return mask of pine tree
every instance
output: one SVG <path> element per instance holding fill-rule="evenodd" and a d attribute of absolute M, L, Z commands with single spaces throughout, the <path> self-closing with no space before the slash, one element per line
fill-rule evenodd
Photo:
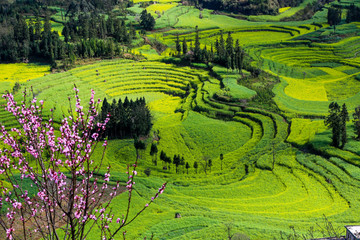
<path fill-rule="evenodd" d="M 186 166 L 184 167 L 187 169 L 187 173 L 188 175 L 188 171 L 190 167 L 190 166 L 188 162 L 186 162 Z"/>
<path fill-rule="evenodd" d="M 347 141 L 347 135 L 346 126 L 346 122 L 350 121 L 349 120 L 349 117 L 347 109 L 346 104 L 344 103 L 341 110 L 340 115 L 341 137 L 341 147 L 342 149 L 345 145 Z"/>
<path fill-rule="evenodd" d="M 226 58 L 225 49 L 225 42 L 223 37 L 223 33 L 222 30 L 220 34 L 219 45 L 219 53 L 218 51 L 219 58 L 221 62 L 225 62 Z"/>
<path fill-rule="evenodd" d="M 166 158 L 166 155 L 164 151 L 162 150 L 160 153 L 160 160 L 164 161 L 163 162 L 163 166 L 165 166 L 166 160 L 165 162 Z"/>
<path fill-rule="evenodd" d="M 234 63 L 235 67 L 234 68 L 238 70 L 240 73 L 242 69 L 242 63 L 241 65 L 242 61 L 241 59 L 242 57 L 242 52 L 239 44 L 239 40 L 237 38 L 235 45 L 234 53 L 235 57 L 234 55 L 235 60 L 234 58 Z"/>
<path fill-rule="evenodd" d="M 151 146 L 150 153 L 151 156 L 155 156 L 153 158 L 153 162 L 156 167 L 157 165 L 157 153 L 158 151 L 157 144 L 153 142 Z"/>
<path fill-rule="evenodd" d="M 355 108 L 355 112 L 353 113 L 354 131 L 355 135 L 357 140 L 360 140 L 360 106 L 359 106 Z"/>
<path fill-rule="evenodd" d="M 41 21 L 38 16 L 36 16 L 35 25 L 35 40 L 40 40 L 41 38 L 41 33 L 42 25 Z"/>
<path fill-rule="evenodd" d="M 145 150 L 146 148 L 146 146 L 144 142 L 136 138 L 134 140 L 134 146 L 136 150 L 137 159 L 140 159 L 141 155 L 140 157 L 140 150 Z"/>
<path fill-rule="evenodd" d="M 178 173 L 178 167 L 180 164 L 180 156 L 176 155 L 174 155 L 173 159 L 173 163 L 176 167 L 176 173 Z"/>
<path fill-rule="evenodd" d="M 196 32 L 195 39 L 194 54 L 195 60 L 198 61 L 201 59 L 201 51 L 199 39 L 199 33 L 198 26 L 196 26 L 195 31 Z"/>
<path fill-rule="evenodd" d="M 186 41 L 186 38 L 184 37 L 182 45 L 183 54 L 185 57 L 186 53 L 187 55 L 188 49 Z"/>
<path fill-rule="evenodd" d="M 234 50 L 233 43 L 233 39 L 231 35 L 231 32 L 228 32 L 228 34 L 226 42 L 226 56 L 229 57 L 229 56 L 232 57 Z"/>
<path fill-rule="evenodd" d="M 181 47 L 178 33 L 177 35 L 176 44 L 176 50 L 178 55 L 180 55 L 181 51 Z"/>
<path fill-rule="evenodd" d="M 149 12 L 148 14 L 146 9 L 141 12 L 140 20 L 140 24 L 142 27 L 144 29 L 148 31 L 153 30 L 153 29 L 155 25 L 155 20 Z"/>
<path fill-rule="evenodd" d="M 335 102 L 331 102 L 329 106 L 329 114 L 326 118 L 325 121 L 325 125 L 332 129 L 332 145 L 335 147 L 339 147 L 340 143 L 341 135 L 341 126 L 340 109 L 339 105 Z"/>
<path fill-rule="evenodd" d="M 334 26 L 340 23 L 341 19 L 342 10 L 339 8 L 333 7 L 329 7 L 328 10 L 328 14 L 327 16 L 328 22 L 331 26 L 335 25 Z"/>
<path fill-rule="evenodd" d="M 349 8 L 347 12 L 346 22 L 360 21 L 360 7 L 354 5 L 356 4 L 352 3 Z"/>
<path fill-rule="evenodd" d="M 198 164 L 195 160 L 193 167 L 195 168 L 195 171 L 197 175 Z"/>

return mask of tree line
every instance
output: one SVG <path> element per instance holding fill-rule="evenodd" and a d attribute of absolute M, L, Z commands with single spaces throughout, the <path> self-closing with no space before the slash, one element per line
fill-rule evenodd
<path fill-rule="evenodd" d="M 230 32 L 228 32 L 226 41 L 223 36 L 223 31 L 220 31 L 220 35 L 218 39 L 216 39 L 215 45 L 211 44 L 209 50 L 206 45 L 201 49 L 199 38 L 199 31 L 197 26 L 195 32 L 195 38 L 194 47 L 191 41 L 189 47 L 185 37 L 183 39 L 181 44 L 178 34 L 175 42 L 177 54 L 183 58 L 191 61 L 202 62 L 206 63 L 213 62 L 226 67 L 229 69 L 234 70 L 242 71 L 244 63 L 244 52 L 240 46 L 238 38 L 235 42 L 235 44 Z"/>
<path fill-rule="evenodd" d="M 272 0 L 270 5 L 269 0 L 247 0 L 239 1 L 217 0 L 190 0 L 190 2 L 198 8 L 206 8 L 210 9 L 230 12 L 239 13 L 247 15 L 258 15 L 260 14 L 275 15 L 279 13 L 279 8 L 284 7 L 295 7 L 301 4 L 304 0 Z"/>
<path fill-rule="evenodd" d="M 39 58 L 52 64 L 52 67 L 56 67 L 59 62 L 66 68 L 74 64 L 77 58 L 100 57 L 109 58 L 107 57 L 121 56 L 125 50 L 125 45 L 129 45 L 136 36 L 136 30 L 131 26 L 127 27 L 124 21 L 111 15 L 106 21 L 103 15 L 95 14 L 81 14 L 76 18 L 70 17 L 69 21 L 64 24 L 63 32 L 64 40 L 61 39 L 58 32 L 52 30 L 49 11 L 44 18 L 37 16 L 29 20 L 18 14 L 13 17 L 7 17 L 4 21 L 0 22 L 0 62 L 28 62 L 30 58 Z"/>
<path fill-rule="evenodd" d="M 83 13 L 79 14 L 77 18 L 70 17 L 69 21 L 65 23 L 62 32 L 63 37 L 64 35 L 65 42 L 70 42 L 68 41 L 76 42 L 80 40 L 96 39 L 103 39 L 112 38 L 116 42 L 127 44 L 132 42 L 130 41 L 136 37 L 136 32 L 133 26 L 131 24 L 128 28 L 123 19 L 116 18 L 113 14 L 109 15 L 108 19 L 106 21 L 104 15 Z"/>
<path fill-rule="evenodd" d="M 342 16 L 342 8 L 338 6 L 335 5 L 328 8 L 328 12 L 327 19 L 329 24 L 332 25 L 337 25 L 341 22 Z M 353 2 L 348 8 L 347 10 L 346 17 L 346 21 L 347 23 L 352 22 L 360 21 L 360 7 L 356 6 Z"/>
<path fill-rule="evenodd" d="M 332 141 L 331 145 L 338 148 L 343 148 L 347 142 L 347 131 L 346 124 L 349 120 L 349 116 L 346 104 L 343 104 L 341 108 L 336 101 L 329 104 L 329 115 L 325 119 L 325 125 L 332 129 Z M 353 113 L 354 131 L 355 136 L 356 140 L 360 141 L 360 106 L 358 106 Z"/>
<path fill-rule="evenodd" d="M 145 98 L 139 98 L 134 101 L 130 100 L 126 97 L 123 102 L 120 98 L 117 102 L 114 98 L 111 104 L 110 104 L 105 97 L 99 115 L 99 120 L 100 122 L 104 121 L 108 116 L 110 120 L 107 124 L 106 130 L 104 134 L 109 139 L 116 139 L 133 138 L 137 139 L 139 137 L 148 135 L 151 129 L 152 125 L 152 119 L 150 111 L 146 104 Z M 141 149 L 141 145 L 137 148 L 135 145 L 136 149 Z"/>

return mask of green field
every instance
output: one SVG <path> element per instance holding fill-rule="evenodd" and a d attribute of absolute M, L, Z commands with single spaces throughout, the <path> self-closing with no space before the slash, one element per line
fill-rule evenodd
<path fill-rule="evenodd" d="M 22 64 L 0 64 L 0 85 L 2 90 L 11 90 L 16 81 L 21 83 L 21 89 L 16 95 L 16 100 L 21 101 L 21 90 L 32 87 L 37 98 L 44 100 L 44 114 L 49 114 L 54 108 L 54 119 L 57 124 L 69 108 L 67 97 L 72 97 L 74 83 L 79 88 L 82 101 L 86 103 L 92 89 L 96 90 L 96 98 L 107 98 L 108 102 L 119 99 L 145 97 L 153 118 L 152 131 L 146 139 L 147 149 L 141 153 L 131 215 L 144 206 L 163 182 L 168 182 L 165 192 L 133 223 L 126 228 L 128 239 L 145 239 L 154 234 L 154 239 L 227 239 L 226 225 L 232 224 L 232 233 L 241 233 L 253 239 L 280 239 L 280 233 L 293 234 L 293 228 L 300 234 L 307 234 L 312 227 L 315 237 L 324 237 L 319 226 L 324 226 L 324 215 L 344 235 L 343 225 L 359 224 L 360 201 L 356 195 L 360 186 L 360 142 L 354 139 L 353 122 L 348 122 L 348 143 L 342 150 L 331 146 L 331 131 L 323 124 L 330 102 L 346 103 L 350 114 L 360 103 L 360 23 L 343 23 L 334 30 L 327 25 L 325 10 L 317 13 L 309 20 L 294 22 L 281 22 L 280 18 L 292 16 L 314 0 L 307 0 L 298 7 L 285 9 L 277 16 L 251 16 L 246 20 L 223 15 L 204 9 L 200 18 L 200 9 L 165 0 L 146 7 L 149 12 L 159 11 L 161 16 L 156 19 L 155 30 L 146 34 L 149 39 L 158 41 L 168 47 L 161 55 L 149 44 L 140 44 L 130 51 L 144 57 L 140 60 L 118 59 L 107 59 L 76 67 L 68 71 L 51 74 L 48 65 Z M 176 35 L 190 43 L 195 41 L 195 25 L 199 26 L 200 46 L 209 46 L 218 40 L 222 29 L 225 41 L 230 30 L 235 43 L 237 39 L 249 60 L 249 66 L 263 70 L 262 74 L 255 76 L 245 69 L 241 72 L 229 70 L 216 64 L 182 64 L 178 58 L 168 56 L 175 54 Z M 125 181 L 126 165 L 135 161 L 136 155 L 132 140 L 110 140 L 102 167 L 111 164 L 113 173 L 111 179 Z M 158 148 L 169 156 L 180 154 L 190 166 L 188 173 L 184 166 L 179 167 L 180 171 L 177 175 L 173 164 L 170 169 L 164 169 L 161 160 L 155 167 L 149 154 L 154 132 L 160 137 Z M 125 211 L 128 194 L 120 194 L 111 205 L 114 212 L 121 216 Z M 12 117 L 1 109 L 0 120 L 8 129 L 17 125 Z M 137 13 L 143 11 L 139 3 L 148 1 L 137 0 L 130 10 Z M 264 89 L 273 94 L 271 99 L 260 101 Z M 212 159 L 212 170 L 203 168 L 204 159 Z M 99 232 L 95 229 L 87 239 L 100 239 Z M 278 109 L 268 109 L 265 101 L 274 101 Z M 100 148 L 93 154 L 96 162 L 100 157 Z M 148 167 L 152 174 L 147 177 L 144 171 Z M 199 163 L 199 169 L 193 169 L 194 162 Z M 180 213 L 182 218 L 174 218 L 175 213 Z M 225 157 L 221 163 L 220 153 Z"/>

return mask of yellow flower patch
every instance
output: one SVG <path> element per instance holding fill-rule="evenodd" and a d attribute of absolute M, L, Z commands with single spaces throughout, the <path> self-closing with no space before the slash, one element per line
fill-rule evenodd
<path fill-rule="evenodd" d="M 160 12 L 161 15 L 163 11 L 164 12 L 176 6 L 178 4 L 169 3 L 161 4 L 163 3 L 159 3 L 157 4 L 153 4 L 146 8 L 147 12 L 152 13 L 152 14 L 156 12 L 156 11 Z"/>
<path fill-rule="evenodd" d="M 1 82 L 5 81 L 14 83 L 17 82 L 24 82 L 28 80 L 40 77 L 45 75 L 46 74 L 50 73 L 50 66 L 48 65 L 29 64 L 23 63 L 16 63 L 14 64 L 0 64 L 0 82 Z"/>
<path fill-rule="evenodd" d="M 292 7 L 282 7 L 284 8 L 279 8 L 279 13 L 282 13 L 290 9 Z"/>
<path fill-rule="evenodd" d="M 283 77 L 286 81 L 288 84 L 285 89 L 285 94 L 289 96 L 300 100 L 317 101 L 328 101 L 327 94 L 323 83 L 319 82 L 315 82 L 307 80 L 291 78 L 289 77 Z"/>

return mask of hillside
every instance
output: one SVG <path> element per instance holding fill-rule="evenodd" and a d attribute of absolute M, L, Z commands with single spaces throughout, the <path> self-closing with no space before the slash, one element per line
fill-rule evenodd
<path fill-rule="evenodd" d="M 184 2 L 161 0 L 156 3 L 144 0 L 128 1 L 84 1 L 74 9 L 69 1 L 35 1 L 35 10 L 40 4 L 40 15 L 35 16 L 30 8 L 24 19 L 11 14 L 10 2 L 1 6 L 2 19 L 0 29 L 7 33 L 1 37 L 0 90 L 14 91 L 16 101 L 22 101 L 22 90 L 33 88 L 36 98 L 44 100 L 44 117 L 52 116 L 57 127 L 69 108 L 68 96 L 72 98 L 74 83 L 79 90 L 79 96 L 86 104 L 93 88 L 97 98 L 106 99 L 109 103 L 144 98 L 152 116 L 152 128 L 149 135 L 139 137 L 146 145 L 145 150 L 135 151 L 133 138 L 109 140 L 103 162 L 101 148 L 94 152 L 92 158 L 101 168 L 99 176 L 105 177 L 106 166 L 111 165 L 111 182 L 120 181 L 125 186 L 127 166 L 138 158 L 138 174 L 133 193 L 131 216 L 144 206 L 163 183 L 168 182 L 165 191 L 146 211 L 126 228 L 128 239 L 215 239 L 226 239 L 232 235 L 241 239 L 306 239 L 346 233 L 342 226 L 360 224 L 360 200 L 356 195 L 360 186 L 360 143 L 357 138 L 353 114 L 360 103 L 360 23 L 348 18 L 349 12 L 360 7 L 360 1 L 335 1 L 249 0 L 245 1 L 201 0 Z M 341 149 L 332 145 L 332 130 L 324 124 L 332 102 L 347 106 L 350 120 L 346 122 L 346 143 Z M 120 216 L 126 212 L 128 194 L 122 193 L 111 202 L 112 212 Z M 19 125 L 10 114 L 0 108 L 0 121 L 8 130 Z M 335 8 L 339 13 L 339 21 L 335 26 L 328 23 L 328 12 Z M 33 37 L 18 38 L 15 30 L 19 27 L 34 33 Z M 46 24 L 50 29 L 51 39 L 48 52 L 44 52 L 46 40 Z M 101 232 L 95 227 L 87 239 L 99 239 Z M 170 163 L 160 158 L 160 151 L 172 159 Z M 158 155 L 150 155 L 152 145 L 157 145 Z M 177 154 L 184 160 L 182 164 L 174 165 Z M 25 9 L 26 4 L 17 1 L 16 9 Z M 92 14 L 80 14 L 85 6 Z M 13 39 L 18 44 L 10 45 L 5 39 Z M 14 55 L 9 54 L 8 46 L 14 46 Z M 21 46 L 29 46 L 29 53 L 24 53 Z M 69 29 L 67 41 L 64 34 L 64 27 Z M 117 226 L 116 221 L 109 224 L 109 229 Z M 35 27 L 40 25 L 39 34 L 37 39 Z M 306 18 L 300 18 L 304 12 L 308 13 Z M 74 17 L 64 18 L 67 12 Z M 182 218 L 173 218 L 177 212 Z M 155 21 L 150 30 L 151 18 Z M 42 47 L 36 53 L 37 44 Z M 7 56 L 13 56 L 11 64 Z M 22 54 L 28 54 L 24 60 Z M 6 104 L 2 98 L 0 104 Z"/>

